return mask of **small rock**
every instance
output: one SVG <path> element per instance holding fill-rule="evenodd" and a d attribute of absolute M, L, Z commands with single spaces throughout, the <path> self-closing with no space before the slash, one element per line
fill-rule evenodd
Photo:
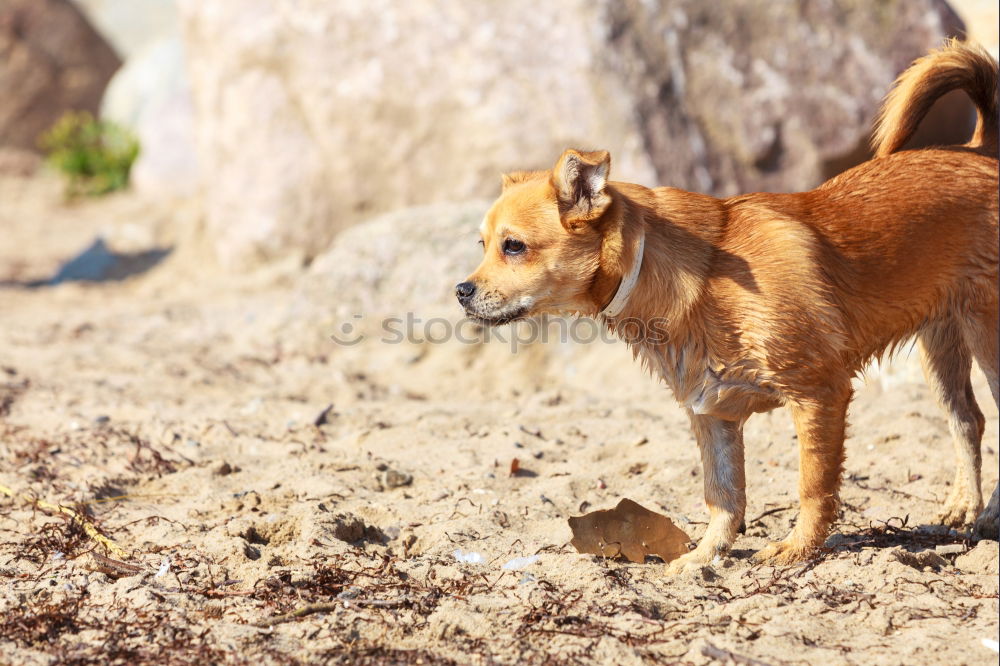
<path fill-rule="evenodd" d="M 715 570 L 712 566 L 706 566 L 708 565 L 700 567 L 700 574 L 702 579 L 707 582 L 712 582 L 721 578 L 721 577 Z"/>
<path fill-rule="evenodd" d="M 354 599 L 360 596 L 362 590 L 360 587 L 351 585 L 347 587 L 337 595 L 337 599 Z"/>
<path fill-rule="evenodd" d="M 245 511 L 257 511 L 261 504 L 261 500 L 260 495 L 255 491 L 250 490 L 232 494 L 231 498 L 224 500 L 221 505 L 222 510 L 233 514 Z"/>
<path fill-rule="evenodd" d="M 417 539 L 416 535 L 412 533 L 406 533 L 401 535 L 401 541 L 403 549 L 403 558 L 409 558 Z"/>
<path fill-rule="evenodd" d="M 411 485 L 413 480 L 412 475 L 389 468 L 384 471 L 378 476 L 378 480 L 384 489 L 391 489 Z"/>
<path fill-rule="evenodd" d="M 333 410 L 333 404 L 331 403 L 326 406 L 314 419 L 313 424 L 317 427 L 330 423 L 330 417 Z"/>
<path fill-rule="evenodd" d="M 922 571 L 928 569 L 934 570 L 949 565 L 948 561 L 944 559 L 941 555 L 932 550 L 926 550 L 914 553 L 907 551 L 902 548 L 899 548 L 891 552 L 893 558 L 906 565 Z"/>
<path fill-rule="evenodd" d="M 386 536 L 378 527 L 366 524 L 362 519 L 352 514 L 336 514 L 328 523 L 332 536 L 338 540 L 353 544 L 363 541 L 380 543 L 386 541 Z"/>
<path fill-rule="evenodd" d="M 223 461 L 213 469 L 213 474 L 220 476 L 226 476 L 238 470 L 240 468 L 235 468 L 231 466 L 227 461 Z"/>
<path fill-rule="evenodd" d="M 980 574 L 986 574 L 996 576 L 1000 571 L 1000 548 L 997 541 L 987 540 L 982 540 L 972 549 L 956 558 L 955 565 L 959 570 Z"/>

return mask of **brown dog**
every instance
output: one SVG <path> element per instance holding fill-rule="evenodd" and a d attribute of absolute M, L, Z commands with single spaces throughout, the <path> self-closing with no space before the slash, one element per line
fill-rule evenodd
<path fill-rule="evenodd" d="M 885 103 L 875 136 L 876 157 L 806 193 L 750 194 L 722 200 L 667 187 L 653 189 L 609 180 L 609 153 L 567 150 L 550 171 L 512 173 L 503 178 L 503 191 L 481 224 L 484 261 L 455 291 L 468 314 L 490 325 L 536 315 L 573 312 L 600 317 L 661 375 L 689 414 L 705 470 L 704 494 L 712 517 L 698 548 L 671 564 L 672 571 L 707 562 L 730 548 L 745 514 L 743 424 L 750 415 L 786 404 L 792 411 L 800 448 L 800 516 L 791 535 L 756 554 L 759 561 L 786 563 L 804 558 L 824 542 L 835 515 L 844 454 L 845 417 L 852 394 L 851 379 L 870 362 L 912 336 L 918 337 L 927 378 L 948 414 L 958 460 L 955 481 L 940 520 L 955 527 L 972 523 L 982 508 L 980 443 L 985 423 L 971 390 L 970 371 L 973 357 L 986 374 L 995 400 L 998 393 L 998 242 L 997 63 L 979 48 L 954 43 L 919 60 L 901 76 Z M 933 102 L 951 89 L 964 89 L 979 109 L 978 127 L 969 145 L 899 152 Z M 997 491 L 976 528 L 997 534 Z"/>

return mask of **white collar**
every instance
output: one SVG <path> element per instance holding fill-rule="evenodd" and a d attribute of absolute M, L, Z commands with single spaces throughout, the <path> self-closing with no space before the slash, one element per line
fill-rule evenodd
<path fill-rule="evenodd" d="M 623 311 L 632 292 L 637 283 L 640 273 L 643 258 L 645 238 L 644 232 L 640 237 L 635 255 L 629 273 L 622 278 L 615 295 L 611 302 L 600 311 L 598 316 L 607 319 L 617 317 Z"/>

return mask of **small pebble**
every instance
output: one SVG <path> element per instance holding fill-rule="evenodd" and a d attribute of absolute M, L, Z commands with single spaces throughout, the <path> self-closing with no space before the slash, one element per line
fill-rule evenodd
<path fill-rule="evenodd" d="M 352 585 L 346 588 L 341 592 L 337 596 L 338 599 L 353 599 L 359 597 L 362 591 L 361 588 Z"/>
<path fill-rule="evenodd" d="M 387 469 L 382 474 L 380 479 L 384 487 L 388 489 L 411 485 L 413 480 L 412 475 L 392 469 Z"/>

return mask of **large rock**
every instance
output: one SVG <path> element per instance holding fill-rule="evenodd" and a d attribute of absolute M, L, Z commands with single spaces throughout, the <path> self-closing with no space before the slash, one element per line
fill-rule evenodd
<path fill-rule="evenodd" d="M 37 138 L 68 110 L 86 110 L 96 114 L 106 85 L 120 63 L 116 54 L 73 5 L 65 0 L 1 0 L 0 5 L 0 130 L 0 146 L 31 150 L 38 150 Z"/>
<path fill-rule="evenodd" d="M 81 9 L 95 28 L 109 41 L 121 58 L 126 61 L 147 48 L 151 43 L 168 34 L 178 34 L 179 27 L 175 0 L 72 0 Z"/>
<path fill-rule="evenodd" d="M 75 0 L 91 21 L 116 48 L 125 61 L 108 86 L 101 107 L 102 115 L 130 128 L 139 138 L 142 150 L 131 171 L 131 183 L 136 190 L 149 194 L 178 196 L 193 194 L 199 186 L 193 103 L 190 90 L 187 61 L 174 0 Z"/>
<path fill-rule="evenodd" d="M 142 150 L 131 172 L 130 179 L 135 189 L 144 193 L 172 196 L 194 195 L 200 184 L 196 141 L 194 106 L 187 75 L 187 66 L 183 43 L 178 34 L 166 34 L 130 57 L 109 84 L 102 106 L 102 115 L 132 129 L 139 138 Z"/>
<path fill-rule="evenodd" d="M 440 316 L 460 316 L 461 312 L 454 295 L 454 285 L 474 270 L 481 259 L 478 226 L 490 204 L 487 200 L 420 206 L 387 213 L 346 230 L 310 265 L 309 276 L 304 281 L 311 289 L 310 302 L 329 303 L 329 309 L 335 316 L 343 318 L 362 313 L 375 316 L 396 315 L 412 312 L 425 319 Z"/>
<path fill-rule="evenodd" d="M 369 214 L 413 204 L 493 196 L 501 170 L 549 166 L 566 146 L 611 149 L 616 178 L 651 184 L 663 183 L 720 195 L 758 189 L 803 189 L 861 158 L 876 106 L 899 70 L 957 29 L 958 21 L 943 3 L 932 0 L 876 3 L 832 2 L 763 3 L 745 0 L 720 5 L 696 0 L 590 0 L 462 2 L 366 2 L 291 0 L 179 0 L 192 70 L 209 231 L 219 256 L 232 266 L 292 253 L 308 258 L 319 252 L 336 232 Z"/>
<path fill-rule="evenodd" d="M 309 255 L 322 249 L 335 232 L 370 214 L 406 205 L 484 196 L 496 188 L 501 169 L 551 161 L 563 144 L 597 141 L 615 150 L 619 172 L 649 182 L 654 176 L 626 95 L 618 82 L 597 72 L 590 14 L 565 2 L 545 3 L 500 3 L 295 2 L 294 1 L 180 2 L 187 32 L 206 181 L 209 226 L 224 259 L 233 262 L 295 249 Z"/>
<path fill-rule="evenodd" d="M 610 48 L 605 53 L 609 68 L 628 80 L 648 148 L 660 182 L 725 196 L 750 191 L 794 191 L 807 189 L 869 157 L 867 148 L 873 116 L 896 75 L 915 59 L 962 30 L 961 22 L 945 3 L 931 0 L 872 3 L 807 1 L 777 3 L 737 0 L 722 5 L 694 0 L 653 3 L 630 0 L 608 3 L 604 19 L 610 23 Z"/>

